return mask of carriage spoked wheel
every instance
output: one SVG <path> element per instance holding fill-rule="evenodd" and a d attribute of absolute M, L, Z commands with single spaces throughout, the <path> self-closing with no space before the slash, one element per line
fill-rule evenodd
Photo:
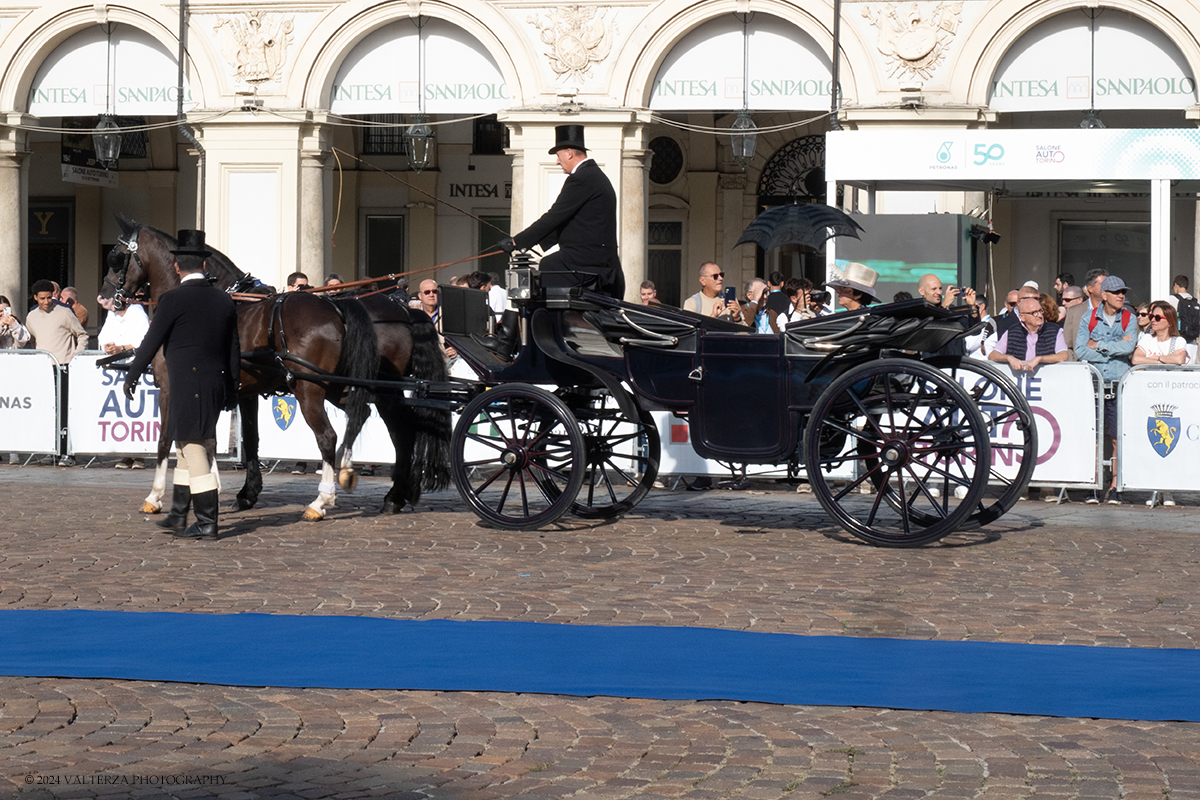
<path fill-rule="evenodd" d="M 910 548 L 936 541 L 959 528 L 977 507 L 987 483 L 990 446 L 987 427 L 971 396 L 952 377 L 920 361 L 908 359 L 883 359 L 860 365 L 835 378 L 815 403 L 808 420 L 803 445 L 810 483 L 823 509 L 849 533 L 875 545 Z M 834 470 L 842 477 L 852 465 L 854 476 L 835 484 Z"/>
<path fill-rule="evenodd" d="M 497 527 L 515 530 L 535 529 L 557 520 L 570 509 L 584 479 L 584 437 L 572 413 L 560 399 L 546 390 L 527 384 L 508 384 L 489 390 L 473 399 L 464 409 L 455 428 L 452 441 L 454 481 L 461 496 L 478 516 Z"/>
<path fill-rule="evenodd" d="M 634 508 L 648 493 L 657 477 L 661 450 L 659 433 L 652 417 L 647 411 L 638 407 L 639 419 L 630 419 L 606 392 L 591 392 L 584 394 L 563 390 L 560 394 L 578 421 L 583 435 L 586 453 L 582 489 L 570 509 L 573 514 L 586 519 L 607 519 L 616 517 Z"/>
<path fill-rule="evenodd" d="M 929 359 L 925 362 L 947 373 L 966 389 L 983 415 L 989 434 L 991 453 L 989 469 L 989 484 L 977 506 L 962 527 L 968 528 L 986 525 L 1009 511 L 1026 490 L 1036 465 L 1038 450 L 1036 422 L 1033 410 L 1025 396 L 1011 379 L 993 364 L 976 359 L 953 356 L 943 356 Z M 937 521 L 932 516 L 927 522 Z"/>

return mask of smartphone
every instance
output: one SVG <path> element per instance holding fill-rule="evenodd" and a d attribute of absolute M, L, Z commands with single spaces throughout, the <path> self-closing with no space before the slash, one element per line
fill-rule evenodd
<path fill-rule="evenodd" d="M 723 292 L 723 299 L 728 303 L 736 302 L 737 296 L 736 288 L 732 287 L 726 287 Z"/>

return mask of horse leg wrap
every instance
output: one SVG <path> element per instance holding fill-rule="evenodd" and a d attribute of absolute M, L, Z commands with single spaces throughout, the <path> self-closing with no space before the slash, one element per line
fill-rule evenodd
<path fill-rule="evenodd" d="M 304 518 L 311 521 L 319 520 L 325 518 L 325 507 L 335 505 L 337 487 L 334 482 L 322 480 L 318 487 L 319 491 L 317 499 L 308 505 L 304 514 Z"/>

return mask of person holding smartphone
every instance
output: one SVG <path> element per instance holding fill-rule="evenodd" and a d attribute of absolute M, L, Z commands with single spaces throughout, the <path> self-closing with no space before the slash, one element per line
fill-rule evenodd
<path fill-rule="evenodd" d="M 711 261 L 701 264 L 699 271 L 699 279 L 701 290 L 684 301 L 683 310 L 697 313 L 702 315 L 725 319 L 745 325 L 741 308 L 736 296 L 736 289 L 732 287 L 726 288 L 724 284 L 725 274 L 719 265 Z"/>
<path fill-rule="evenodd" d="M 17 320 L 12 311 L 10 302 L 6 296 L 0 295 L 0 349 L 19 349 L 27 343 L 31 337 L 29 331 Z"/>

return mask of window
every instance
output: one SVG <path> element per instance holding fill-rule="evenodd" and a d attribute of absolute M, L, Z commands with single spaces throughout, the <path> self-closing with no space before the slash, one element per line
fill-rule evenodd
<path fill-rule="evenodd" d="M 491 115 L 474 120 L 473 141 L 472 155 L 503 155 L 505 150 L 509 145 L 509 132 L 507 126 L 499 122 L 496 115 Z"/>
<path fill-rule="evenodd" d="M 1070 272 L 1081 282 L 1088 271 L 1094 268 L 1104 268 L 1111 274 L 1121 277 L 1129 287 L 1127 302 L 1139 302 L 1153 299 L 1150 295 L 1150 224 L 1136 221 L 1064 221 L 1059 222 L 1059 266 L 1057 272 Z"/>
<path fill-rule="evenodd" d="M 670 183 L 676 179 L 682 170 L 683 166 L 683 153 L 678 143 L 672 137 L 656 137 L 650 144 L 652 155 L 649 177 L 653 183 L 662 185 Z"/>
<path fill-rule="evenodd" d="M 407 127 L 402 114 L 375 114 L 362 117 L 369 124 L 363 128 L 363 136 L 362 155 L 405 155 L 407 151 L 404 136 Z"/>
<path fill-rule="evenodd" d="M 363 246 L 365 277 L 378 277 L 403 272 L 406 259 L 406 234 L 405 217 L 401 214 L 367 214 L 364 218 L 364 240 Z"/>
<path fill-rule="evenodd" d="M 681 212 L 661 210 L 651 212 L 652 218 L 647 227 L 648 258 L 647 263 L 647 279 L 655 284 L 659 303 L 677 307 L 682 305 L 681 286 L 683 259 L 684 224 Z"/>
<path fill-rule="evenodd" d="M 508 236 L 511 230 L 511 216 L 494 216 L 480 215 L 480 221 L 477 225 L 478 231 L 478 252 L 491 251 L 494 245 Z M 508 253 L 500 253 L 480 259 L 476 263 L 475 270 L 489 273 L 493 272 L 502 277 L 508 266 Z"/>

